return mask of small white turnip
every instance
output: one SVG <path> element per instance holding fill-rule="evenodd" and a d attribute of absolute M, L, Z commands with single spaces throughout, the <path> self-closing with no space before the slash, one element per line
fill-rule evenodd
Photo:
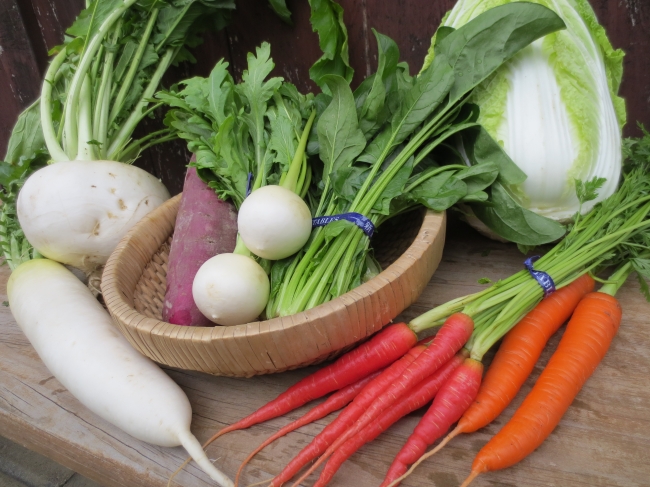
<path fill-rule="evenodd" d="M 252 192 L 244 201 L 240 208 L 238 216 L 238 228 L 240 236 L 250 251 L 262 258 L 273 260 L 278 260 L 291 256 L 303 247 L 309 238 L 312 227 L 312 217 L 308 206 L 296 193 L 281 186 L 271 185 L 262 187 Z"/>
<path fill-rule="evenodd" d="M 201 312 L 209 319 L 217 324 L 229 326 L 247 323 L 255 320 L 265 308 L 269 297 L 270 289 L 269 277 L 260 265 L 250 257 L 234 253 L 224 253 L 212 257 L 201 266 L 194 279 L 192 290 L 194 301 Z"/>

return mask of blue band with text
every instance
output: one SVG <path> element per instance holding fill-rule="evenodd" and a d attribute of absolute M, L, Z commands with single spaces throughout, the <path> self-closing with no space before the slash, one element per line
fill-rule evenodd
<path fill-rule="evenodd" d="M 252 187 L 252 180 L 253 174 L 254 173 L 250 172 L 248 174 L 246 192 L 245 197 L 247 197 L 250 195 Z"/>
<path fill-rule="evenodd" d="M 534 262 L 538 260 L 541 256 L 532 256 L 524 261 L 524 265 L 531 275 L 539 284 L 542 288 L 544 292 L 544 298 L 551 294 L 556 290 L 554 282 L 550 275 L 543 271 L 535 270 L 533 266 Z"/>
<path fill-rule="evenodd" d="M 321 227 L 333 222 L 341 220 L 346 220 L 352 222 L 357 226 L 370 238 L 374 234 L 375 227 L 371 220 L 362 214 L 354 212 L 346 213 L 328 216 L 317 217 L 312 219 L 312 227 Z"/>

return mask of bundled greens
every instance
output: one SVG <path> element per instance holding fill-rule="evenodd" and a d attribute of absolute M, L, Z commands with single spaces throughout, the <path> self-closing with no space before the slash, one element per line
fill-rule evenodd
<path fill-rule="evenodd" d="M 423 206 L 440 212 L 458 203 L 482 205 L 485 214 L 503 228 L 503 233 L 522 244 L 535 245 L 555 240 L 564 234 L 563 226 L 520 207 L 507 191 L 527 178 L 479 124 L 479 106 L 469 103 L 472 90 L 515 54 L 536 39 L 565 27 L 561 19 L 546 7 L 521 2 L 488 11 L 460 29 L 441 28 L 437 33 L 436 56 L 432 64 L 415 78 L 409 75 L 408 66 L 399 62 L 399 50 L 393 40 L 377 32 L 378 69 L 353 92 L 348 84 L 352 73 L 347 67 L 347 40 L 339 7 L 331 2 L 312 2 L 312 21 L 326 52 L 310 73 L 324 89 L 318 96 L 300 94 L 292 84 L 268 77 L 273 67 L 267 43 L 248 56 L 248 68 L 237 85 L 222 60 L 207 79 L 193 78 L 156 97 L 172 108 L 166 116 L 165 125 L 187 141 L 201 176 L 224 199 L 230 199 L 240 208 L 252 174 L 251 190 L 283 182 L 307 119 L 316 110 L 316 120 L 309 136 L 308 153 L 312 157 L 303 159 L 296 192 L 307 199 L 314 217 L 353 212 L 378 226 L 393 216 Z M 380 270 L 372 257 L 367 234 L 348 220 L 341 220 L 313 230 L 310 240 L 295 256 L 272 263 L 271 292 L 266 317 L 291 314 L 310 308 L 348 291 Z"/>
<path fill-rule="evenodd" d="M 644 129 L 644 138 L 626 141 L 626 160 L 623 182 L 618 190 L 608 198 L 597 204 L 591 212 L 581 217 L 577 216 L 568 233 L 563 240 L 535 262 L 535 268 L 550 275 L 558 288 L 566 285 L 585 273 L 598 271 L 606 267 L 619 267 L 615 277 L 606 282 L 605 291 L 614 293 L 632 271 L 636 271 L 642 291 L 650 302 L 650 289 L 646 281 L 650 279 L 650 151 L 650 135 Z M 451 314 L 462 311 L 474 319 L 475 331 L 468 345 L 473 358 L 479 360 L 494 344 L 543 298 L 543 291 L 539 283 L 524 270 L 475 294 L 455 299 L 422 315 L 411 322 L 412 327 L 416 332 L 442 323 Z M 582 204 L 595 200 L 601 183 L 597 178 L 584 183 L 578 182 L 576 188 Z"/>
<path fill-rule="evenodd" d="M 532 245 L 549 242 L 563 235 L 563 227 L 518 206 L 504 188 L 521 182 L 526 178 L 476 121 L 480 110 L 467 102 L 472 90 L 515 53 L 539 37 L 564 27 L 562 20 L 549 9 L 533 4 L 516 3 L 487 11 L 458 30 L 444 29 L 438 31 L 434 62 L 417 77 L 410 77 L 404 65 L 398 63 L 399 52 L 393 41 L 377 33 L 379 56 L 378 71 L 353 93 L 344 79 L 333 75 L 325 77 L 333 97 L 317 121 L 317 140 L 313 141 L 312 150 L 318 149 L 323 166 L 322 187 L 315 216 L 352 212 L 362 213 L 377 226 L 390 217 L 420 205 L 440 211 L 460 202 L 483 203 L 504 228 L 517 232 L 523 243 Z M 349 222 L 340 221 L 314 231 L 308 245 L 291 260 L 275 263 L 272 275 L 272 289 L 266 316 L 288 315 L 313 307 L 346 292 L 359 284 L 367 269 L 369 241 L 362 231 Z M 465 150 L 460 152 L 448 142 L 458 138 L 465 142 Z M 316 103 L 325 101 L 325 94 Z"/>

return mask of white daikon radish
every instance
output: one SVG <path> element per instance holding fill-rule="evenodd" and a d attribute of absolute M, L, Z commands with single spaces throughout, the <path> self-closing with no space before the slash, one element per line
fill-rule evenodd
<path fill-rule="evenodd" d="M 169 192 L 159 180 L 142 169 L 123 163 L 110 161 L 64 161 L 44 167 L 33 174 L 25 183 L 18 196 L 17 205 L 18 219 L 27 239 L 42 255 L 59 262 L 77 267 L 87 272 L 91 272 L 105 263 L 123 236 L 145 215 L 159 206 L 170 197 Z"/>
<path fill-rule="evenodd" d="M 8 293 L 11 310 L 15 319 L 49 370 L 80 402 L 94 413 L 137 439 L 160 446 L 171 447 L 182 445 L 207 474 L 223 487 L 230 487 L 234 483 L 209 461 L 200 444 L 190 431 L 192 413 L 189 401 L 179 386 L 151 361 L 137 352 L 115 328 L 110 317 L 86 287 L 62 265 L 48 259 L 35 259 L 22 264 L 12 273 L 8 282 Z"/>

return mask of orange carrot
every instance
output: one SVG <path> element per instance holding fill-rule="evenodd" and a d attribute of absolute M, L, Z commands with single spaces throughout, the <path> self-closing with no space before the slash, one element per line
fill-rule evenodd
<path fill-rule="evenodd" d="M 461 487 L 466 487 L 480 473 L 506 468 L 518 462 L 534 451 L 554 429 L 582 387 L 604 356 L 619 327 L 622 313 L 618 301 L 612 296 L 598 291 L 585 296 L 578 305 L 555 352 L 530 393 L 508 423 L 478 453 L 472 465 L 472 472 Z"/>
<path fill-rule="evenodd" d="M 461 418 L 456 427 L 429 455 L 434 454 L 447 444 L 451 439 L 460 434 L 474 432 L 492 422 L 511 402 L 532 371 L 550 337 L 568 320 L 581 299 L 594 288 L 594 279 L 588 274 L 584 274 L 573 282 L 545 298 L 512 329 L 504 338 L 499 349 L 486 373 L 476 399 Z"/>

